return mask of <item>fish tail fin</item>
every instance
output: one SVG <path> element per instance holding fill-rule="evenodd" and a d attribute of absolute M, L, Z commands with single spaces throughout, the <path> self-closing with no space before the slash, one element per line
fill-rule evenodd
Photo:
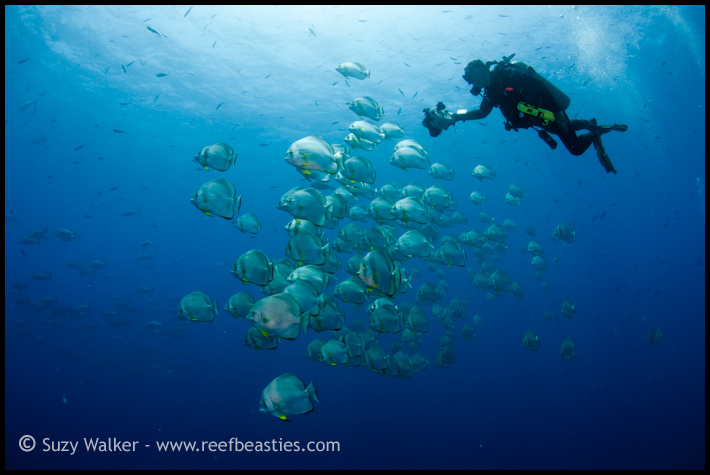
<path fill-rule="evenodd" d="M 309 311 L 302 313 L 300 316 L 300 327 L 304 334 L 308 335 L 307 334 L 310 318 L 310 311 Z"/>
<path fill-rule="evenodd" d="M 217 316 L 219 315 L 219 306 L 216 298 L 213 302 L 212 307 L 213 312 L 214 310 L 215 316 Z"/>
<path fill-rule="evenodd" d="M 242 196 L 240 195 L 239 195 L 234 198 L 234 207 L 236 211 L 236 214 L 239 214 L 240 209 L 241 205 L 241 200 Z"/>
<path fill-rule="evenodd" d="M 385 114 L 383 107 L 384 106 L 379 106 L 378 111 L 382 117 L 386 117 Z"/>
<path fill-rule="evenodd" d="M 336 163 L 338 167 L 338 170 L 342 170 L 344 169 L 343 162 L 343 155 L 345 155 L 341 152 L 338 152 L 334 155 Z"/>
<path fill-rule="evenodd" d="M 320 403 L 317 393 L 316 387 L 315 386 L 313 382 L 311 382 L 306 389 L 307 394 L 309 398 L 315 400 L 315 401 Z"/>
<path fill-rule="evenodd" d="M 268 268 L 267 271 L 267 277 L 269 282 L 271 282 L 273 279 L 274 273 L 276 269 L 276 266 L 274 262 L 269 262 Z"/>
<path fill-rule="evenodd" d="M 365 72 L 365 76 L 366 78 L 370 78 L 370 70 L 366 70 Z"/>

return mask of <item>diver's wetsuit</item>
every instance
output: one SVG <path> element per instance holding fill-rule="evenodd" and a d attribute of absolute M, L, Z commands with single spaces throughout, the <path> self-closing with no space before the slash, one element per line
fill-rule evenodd
<path fill-rule="evenodd" d="M 491 81 L 490 86 L 486 87 L 483 99 L 479 107 L 464 114 L 456 114 L 456 120 L 475 120 L 487 117 L 494 107 L 499 107 L 509 123 L 505 127 L 514 129 L 536 127 L 558 136 L 569 151 L 576 156 L 583 154 L 593 142 L 596 137 L 595 133 L 590 132 L 577 136 L 575 132 L 584 129 L 589 130 L 590 120 L 570 120 L 543 82 L 539 81 L 535 77 L 525 73 L 528 66 L 520 62 L 497 65 L 491 72 Z M 539 108 L 553 111 L 558 119 L 550 122 L 544 126 L 542 119 L 526 114 L 521 113 L 517 108 L 518 102 L 523 102 Z M 566 131 L 557 123 L 562 117 L 569 124 Z"/>

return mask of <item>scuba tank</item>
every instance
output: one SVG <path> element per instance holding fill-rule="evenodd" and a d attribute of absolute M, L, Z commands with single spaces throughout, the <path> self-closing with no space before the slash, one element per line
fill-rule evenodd
<path fill-rule="evenodd" d="M 554 111 L 564 111 L 569 107 L 571 100 L 566 94 L 544 77 L 535 71 L 532 67 L 521 62 L 517 62 L 512 64 L 517 69 L 535 80 L 539 81 L 550 93 L 554 102 L 550 104 L 542 104 L 541 107 Z"/>

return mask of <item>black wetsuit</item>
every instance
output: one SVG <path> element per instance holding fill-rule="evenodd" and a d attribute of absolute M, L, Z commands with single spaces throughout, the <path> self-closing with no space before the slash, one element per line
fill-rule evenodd
<path fill-rule="evenodd" d="M 485 88 L 484 97 L 479 108 L 457 116 L 455 120 L 475 120 L 487 117 L 494 107 L 499 107 L 509 124 L 508 128 L 514 129 L 536 127 L 558 136 L 569 151 L 574 155 L 581 155 L 589 148 L 596 136 L 591 132 L 576 136 L 576 131 L 589 128 L 590 122 L 586 120 L 570 120 L 566 113 L 557 104 L 553 96 L 543 82 L 524 71 L 529 67 L 522 62 L 500 64 L 491 71 L 491 81 L 490 86 Z M 547 125 L 543 125 L 542 119 L 521 112 L 516 108 L 520 101 L 536 107 L 552 111 L 558 117 L 563 116 L 568 124 L 566 131 L 555 121 L 550 121 Z"/>

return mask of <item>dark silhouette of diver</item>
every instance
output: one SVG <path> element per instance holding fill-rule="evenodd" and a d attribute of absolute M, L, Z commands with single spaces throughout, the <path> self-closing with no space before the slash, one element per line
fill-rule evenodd
<path fill-rule="evenodd" d="M 478 109 L 449 113 L 440 101 L 436 107 L 424 110 L 425 116 L 423 124 L 429 131 L 431 136 L 436 137 L 444 130 L 459 121 L 475 120 L 487 117 L 494 107 L 499 107 L 506 119 L 505 126 L 507 130 L 534 128 L 541 138 L 554 150 L 558 144 L 548 133 L 557 135 L 569 151 L 575 156 L 582 155 L 593 143 L 600 162 L 607 172 L 617 173 L 602 145 L 601 135 L 613 130 L 626 131 L 627 125 L 599 126 L 595 119 L 587 120 L 570 120 L 565 111 L 570 103 L 570 98 L 531 67 L 521 62 L 510 62 L 514 54 L 499 62 L 491 61 L 484 63 L 480 60 L 472 60 L 467 64 L 463 78 L 471 85 L 471 94 L 477 96 L 484 90 L 483 99 Z M 584 129 L 589 131 L 578 136 L 575 132 Z M 490 70 L 491 65 L 495 65 L 494 69 Z"/>

